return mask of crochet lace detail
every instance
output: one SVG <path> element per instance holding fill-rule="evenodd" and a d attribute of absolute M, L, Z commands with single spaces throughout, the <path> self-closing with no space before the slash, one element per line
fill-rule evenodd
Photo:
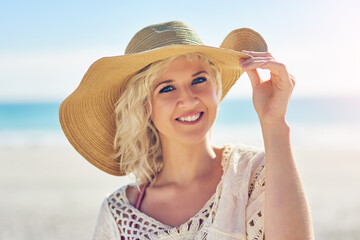
<path fill-rule="evenodd" d="M 214 221 L 218 208 L 221 195 L 223 188 L 223 174 L 214 194 L 207 202 L 198 213 L 180 226 L 174 227 L 169 226 L 143 213 L 131 205 L 126 195 L 126 185 L 116 191 L 108 197 L 108 202 L 109 208 L 115 220 L 121 235 L 121 240 L 150 239 L 150 240 L 169 239 L 181 240 L 192 239 L 206 239 L 211 225 Z M 255 214 L 251 213 L 252 216 L 250 220 L 247 220 L 247 227 L 250 232 L 256 230 L 255 234 L 253 234 L 247 236 L 232 236 L 236 239 L 262 239 L 263 233 L 263 217 L 264 215 L 261 210 Z M 250 198 L 257 197 L 254 190 L 259 193 L 262 192 L 255 187 L 259 185 L 259 177 L 262 172 L 259 166 L 253 177 L 254 180 L 249 187 L 249 193 Z M 221 165 L 222 163 L 224 174 L 229 166 L 229 159 L 231 154 L 232 146 L 229 145 L 224 148 Z M 211 229 L 212 231 L 216 231 L 216 229 Z"/>
<path fill-rule="evenodd" d="M 248 219 L 247 224 L 247 236 L 251 236 L 251 240 L 259 240 L 264 238 L 264 218 L 265 213 L 264 208 L 259 209 L 259 205 L 264 204 L 260 202 L 262 198 L 260 196 L 265 194 L 265 165 L 261 164 L 262 165 L 258 166 L 253 175 L 248 194 L 249 198 L 249 203 L 252 203 L 248 207 L 249 213 L 253 209 L 257 209 L 253 213 Z"/>

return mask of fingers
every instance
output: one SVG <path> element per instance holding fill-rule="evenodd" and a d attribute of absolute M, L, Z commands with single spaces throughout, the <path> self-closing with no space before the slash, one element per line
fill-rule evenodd
<path fill-rule="evenodd" d="M 262 66 L 262 64 L 265 64 L 270 61 L 275 62 L 275 60 L 271 54 L 270 52 L 257 52 L 243 50 L 241 51 L 253 57 L 246 59 L 240 59 L 240 62 L 244 70 L 246 71 L 249 69 L 253 69 L 254 67 L 256 68 Z"/>
<path fill-rule="evenodd" d="M 291 82 L 292 82 L 293 86 L 295 86 L 296 82 L 295 81 L 295 77 L 293 75 L 289 74 Z"/>
<path fill-rule="evenodd" d="M 246 71 L 248 75 L 253 89 L 258 85 L 262 83 L 262 81 L 256 69 L 252 70 L 250 70 Z"/>
<path fill-rule="evenodd" d="M 291 83 L 293 88 L 295 87 L 296 81 L 295 83 L 295 78 L 290 74 L 289 73 Z"/>
<path fill-rule="evenodd" d="M 271 71 L 271 80 L 278 88 L 283 90 L 288 89 L 292 89 L 294 86 L 295 81 L 291 79 L 291 77 L 287 71 L 286 67 L 284 64 L 277 62 L 272 61 L 268 61 L 260 66 L 259 68 L 263 69 L 267 69 Z"/>
<path fill-rule="evenodd" d="M 279 75 L 283 72 L 286 72 L 286 75 L 288 75 L 285 65 L 276 61 L 270 52 L 256 52 L 243 50 L 241 51 L 253 57 L 245 59 L 240 59 L 240 64 L 245 71 L 250 70 L 256 68 L 268 69 L 270 70 L 272 74 Z"/>
<path fill-rule="evenodd" d="M 273 58 L 269 57 L 251 57 L 253 58 L 244 59 L 240 59 L 240 63 L 242 67 L 245 71 L 248 69 L 253 69 L 256 65 L 256 67 L 260 67 L 263 64 L 270 61 L 274 61 Z"/>
<path fill-rule="evenodd" d="M 285 65 L 281 63 L 273 61 L 266 61 L 259 65 L 257 64 L 252 64 L 252 65 L 258 65 L 258 67 L 262 69 L 266 69 L 270 70 L 272 75 L 276 75 L 277 76 L 289 78 L 289 74 L 288 73 Z M 250 65 L 247 67 L 251 69 L 255 66 L 251 66 L 251 65 L 251 62 Z"/>
<path fill-rule="evenodd" d="M 251 58 L 244 59 L 240 59 L 240 65 L 248 74 L 251 81 L 252 86 L 254 87 L 263 82 L 260 77 L 256 69 L 258 68 L 262 69 L 266 69 L 270 70 L 271 74 L 271 80 L 277 85 L 284 87 L 289 87 L 293 88 L 295 84 L 295 78 L 287 72 L 286 66 L 283 64 L 275 61 L 275 60 L 269 52 L 257 52 L 243 51 L 243 52 L 252 56 Z"/>
<path fill-rule="evenodd" d="M 275 60 L 270 52 L 256 52 L 252 51 L 242 50 L 242 52 L 243 52 L 254 57 L 270 57 L 274 59 L 272 60 Z"/>
<path fill-rule="evenodd" d="M 253 58 L 255 57 L 251 58 L 245 59 L 240 59 L 240 64 L 242 67 L 247 73 L 251 82 L 253 88 L 262 83 L 262 81 L 256 69 L 256 68 L 260 68 L 262 64 L 267 63 L 265 62 L 269 61 L 273 59 L 269 57 L 261 57 Z"/>

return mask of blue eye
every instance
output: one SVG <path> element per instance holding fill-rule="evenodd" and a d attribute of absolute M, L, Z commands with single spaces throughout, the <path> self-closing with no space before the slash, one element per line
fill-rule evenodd
<path fill-rule="evenodd" d="M 174 88 L 172 86 L 168 85 L 169 86 L 165 86 L 165 87 L 161 89 L 159 93 L 164 93 L 172 91 Z"/>
<path fill-rule="evenodd" d="M 192 83 L 194 86 L 194 84 L 198 84 L 206 81 L 207 79 L 204 77 L 200 77 L 195 79 L 194 79 Z"/>

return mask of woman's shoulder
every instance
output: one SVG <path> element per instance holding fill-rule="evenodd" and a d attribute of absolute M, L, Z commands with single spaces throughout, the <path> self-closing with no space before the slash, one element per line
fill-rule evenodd
<path fill-rule="evenodd" d="M 227 191 L 236 196 L 242 199 L 244 199 L 251 196 L 253 191 L 255 187 L 259 186 L 263 186 L 265 181 L 265 153 L 263 149 L 257 147 L 240 144 L 232 144 L 234 145 L 229 145 L 224 149 L 228 149 L 228 167 L 224 175 L 224 189 L 228 189 Z"/>
<path fill-rule="evenodd" d="M 113 192 L 105 197 L 105 199 L 102 204 L 99 215 L 98 216 L 97 225 L 95 230 L 93 239 L 120 239 L 119 230 L 121 224 L 122 232 L 131 227 L 131 223 L 129 220 L 133 219 L 133 217 L 136 212 L 131 204 L 131 200 L 136 193 L 137 189 L 136 184 L 127 184 L 117 189 Z M 126 219 L 127 221 L 121 222 Z M 127 192 L 129 193 L 127 196 Z"/>
<path fill-rule="evenodd" d="M 226 144 L 224 148 L 230 150 L 230 152 L 234 153 L 234 152 L 249 156 L 264 152 L 264 149 L 256 146 L 243 144 L 244 143 L 237 143 L 235 144 Z"/>
<path fill-rule="evenodd" d="M 265 165 L 265 153 L 263 149 L 258 147 L 237 143 L 239 144 L 229 144 L 225 145 L 224 150 L 224 158 L 228 163 L 229 167 L 233 170 L 238 171 L 250 170 L 251 172 L 258 168 L 262 165 Z"/>
<path fill-rule="evenodd" d="M 117 208 L 126 205 L 131 205 L 133 206 L 136 200 L 139 191 L 137 185 L 133 183 L 132 183 L 125 185 L 117 189 L 106 197 L 106 199 L 109 205 L 116 206 Z"/>

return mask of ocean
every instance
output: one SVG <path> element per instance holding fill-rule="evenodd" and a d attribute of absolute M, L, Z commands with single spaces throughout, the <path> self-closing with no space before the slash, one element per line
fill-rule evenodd
<path fill-rule="evenodd" d="M 335 146 L 345 148 L 355 148 L 359 147 L 360 139 L 360 98 L 296 98 L 291 100 L 287 114 L 287 121 L 291 127 L 294 143 L 308 147 L 331 147 Z M 0 147 L 11 146 L 29 146 L 68 144 L 62 132 L 58 119 L 58 110 L 61 102 L 39 102 L 35 103 L 27 102 L 19 102 L 15 103 L 0 103 Z M 261 132 L 257 115 L 253 107 L 251 99 L 234 99 L 228 98 L 221 103 L 217 119 L 212 132 L 213 142 L 221 144 L 222 141 L 233 141 L 248 142 L 251 144 L 261 145 Z"/>

